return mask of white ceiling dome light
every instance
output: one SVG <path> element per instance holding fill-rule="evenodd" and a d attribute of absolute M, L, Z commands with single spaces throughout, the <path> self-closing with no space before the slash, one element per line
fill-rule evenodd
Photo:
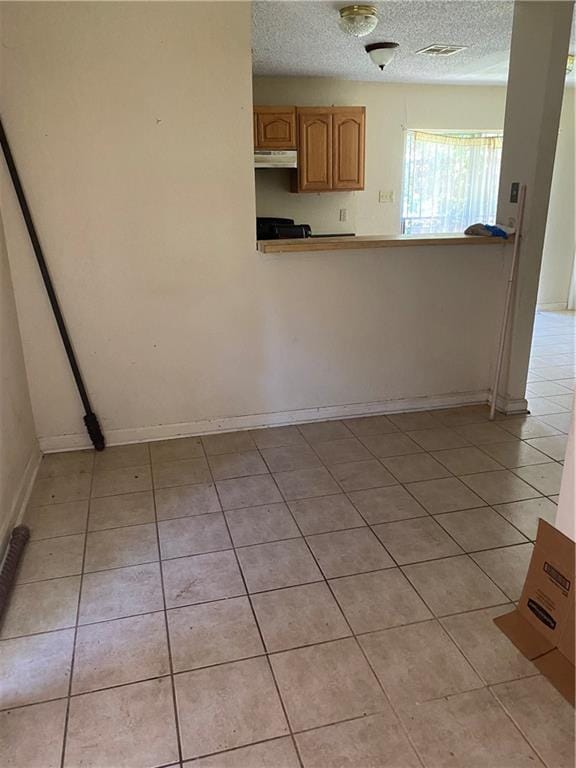
<path fill-rule="evenodd" d="M 381 42 L 365 46 L 365 50 L 369 55 L 374 63 L 378 66 L 382 72 L 394 57 L 399 46 L 399 44 L 395 42 Z"/>
<path fill-rule="evenodd" d="M 340 15 L 339 24 L 341 29 L 348 34 L 357 37 L 363 37 L 371 33 L 376 27 L 378 23 L 378 17 L 376 7 L 369 5 L 350 5 L 340 9 Z"/>

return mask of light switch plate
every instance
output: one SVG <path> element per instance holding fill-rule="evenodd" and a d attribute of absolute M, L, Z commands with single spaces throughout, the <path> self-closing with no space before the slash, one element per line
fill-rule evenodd
<path fill-rule="evenodd" d="M 379 190 L 379 203 L 394 203 L 394 190 Z"/>

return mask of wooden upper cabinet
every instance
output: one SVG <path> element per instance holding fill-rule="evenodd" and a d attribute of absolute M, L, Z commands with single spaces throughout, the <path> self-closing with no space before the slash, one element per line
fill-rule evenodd
<path fill-rule="evenodd" d="M 327 191 L 332 189 L 333 171 L 333 131 L 332 114 L 328 111 L 320 109 L 311 108 L 298 110 L 298 191 Z"/>
<path fill-rule="evenodd" d="M 296 149 L 297 145 L 296 134 L 296 107 L 254 106 L 254 141 L 256 149 Z"/>
<path fill-rule="evenodd" d="M 287 106 L 254 106 L 254 149 L 272 150 L 298 149 L 298 170 L 293 173 L 292 190 L 300 192 L 349 191 L 364 189 L 365 163 L 365 107 L 309 107 L 299 108 Z"/>
<path fill-rule="evenodd" d="M 334 110 L 333 119 L 333 190 L 362 190 L 364 186 L 365 154 L 365 108 L 342 108 Z"/>
<path fill-rule="evenodd" d="M 314 107 L 298 109 L 298 163 L 297 186 L 294 191 L 307 192 L 364 190 L 365 154 L 365 107 Z"/>

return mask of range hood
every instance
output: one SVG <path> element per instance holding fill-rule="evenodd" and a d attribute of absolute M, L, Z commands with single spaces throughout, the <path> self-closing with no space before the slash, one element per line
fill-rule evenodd
<path fill-rule="evenodd" d="M 254 150 L 254 165 L 255 169 L 262 168 L 297 168 L 297 150 Z"/>

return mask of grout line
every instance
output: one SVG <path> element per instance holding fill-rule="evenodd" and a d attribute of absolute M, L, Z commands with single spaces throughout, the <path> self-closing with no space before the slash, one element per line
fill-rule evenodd
<path fill-rule="evenodd" d="M 19 582 L 16 586 L 27 586 L 32 584 L 36 584 L 61 580 L 71 578 L 76 578 L 84 576 L 90 576 L 93 574 L 106 573 L 112 571 L 117 571 L 132 568 L 136 568 L 148 565 L 153 565 L 160 562 L 158 558 L 157 560 L 145 561 L 136 563 L 90 571 L 79 571 L 69 574 L 51 577 L 43 579 L 36 579 L 31 581 Z"/>
<path fill-rule="evenodd" d="M 549 765 L 540 753 L 535 744 L 533 744 L 525 733 L 523 728 L 515 720 L 504 704 L 497 696 L 493 689 L 494 685 L 486 685 L 486 688 L 508 720 L 509 720 L 513 727 L 541 761 L 543 766 L 547 766 Z M 519 678 L 524 680 L 529 678 Z M 498 685 L 501 683 L 495 684 Z"/>
<path fill-rule="evenodd" d="M 323 498 L 328 498 L 335 495 L 345 495 L 366 523 L 363 525 L 351 526 L 313 533 L 301 534 L 307 536 L 316 536 L 341 531 L 358 529 L 366 526 L 370 527 L 405 522 L 409 520 L 430 517 L 435 519 L 443 516 L 460 512 L 472 511 L 476 509 L 493 509 L 497 512 L 493 507 L 503 504 L 518 503 L 514 502 L 499 502 L 491 504 L 484 501 L 483 506 L 466 507 L 461 509 L 432 513 L 422 507 L 422 514 L 411 517 L 372 523 L 368 522 L 360 509 L 354 504 L 354 500 L 349 497 L 350 492 L 342 494 L 329 494 L 302 499 L 291 500 L 283 502 L 290 511 L 290 503 L 294 501 L 305 501 Z M 157 562 L 177 559 L 228 550 L 232 548 L 246 548 L 283 540 L 290 540 L 299 537 L 293 536 L 268 541 L 242 545 L 233 545 L 229 547 L 222 547 L 212 550 L 203 550 L 170 557 L 161 557 L 151 560 L 145 560 L 135 563 L 126 563 L 84 572 L 87 573 L 98 573 L 150 564 Z M 184 515 L 157 521 L 161 523 L 168 522 L 172 520 L 185 520 L 226 514 L 270 505 L 264 504 L 221 511 L 204 513 L 196 515 Z M 154 525 L 155 521 L 151 521 L 130 525 L 113 527 L 85 533 L 65 534 L 61 536 L 54 536 L 36 540 L 36 542 L 45 541 L 82 535 L 97 534 L 112 530 L 121 530 L 125 528 L 137 528 L 145 526 Z M 43 579 L 39 578 L 20 583 L 20 585 L 49 581 L 78 576 L 80 572 L 63 574 Z M 403 488 L 407 493 L 411 493 L 405 484 L 400 483 L 392 485 L 380 486 L 367 489 L 359 489 L 359 491 L 375 491 L 380 489 L 397 487 Z M 481 550 L 469 550 L 473 552 L 501 548 L 507 546 L 514 546 L 501 544 L 493 547 L 486 547 Z M 519 501 L 537 501 L 548 497 L 540 495 Z M 509 520 L 500 515 L 512 527 L 516 528 Z M 438 558 L 429 558 L 415 562 L 425 562 L 429 559 L 440 559 Z M 528 539 L 525 534 L 517 528 L 522 536 Z M 410 495 L 420 504 L 416 498 Z M 516 542 L 516 544 L 526 542 Z"/>
<path fill-rule="evenodd" d="M 92 571 L 81 574 L 69 574 L 62 576 L 53 577 L 48 579 L 40 579 L 28 582 L 23 582 L 22 585 L 37 583 L 62 579 L 67 578 L 72 578 L 79 575 L 87 575 L 87 573 L 104 573 L 110 570 L 121 570 L 127 568 L 131 568 L 163 562 L 170 560 L 187 558 L 221 551 L 230 551 L 230 549 L 240 549 L 250 547 L 258 546 L 283 540 L 291 540 L 298 537 L 290 537 L 286 539 L 275 540 L 268 542 L 260 542 L 255 544 L 245 545 L 237 547 L 232 543 L 233 546 L 223 549 L 212 550 L 195 553 L 191 553 L 173 558 L 165 558 L 151 561 L 147 561 L 125 565 L 114 566 L 107 569 L 101 569 L 97 571 Z M 474 554 L 481 551 L 488 551 L 496 549 L 501 549 L 514 546 L 521 544 L 529 543 L 530 541 L 526 536 L 526 541 L 508 545 L 500 545 L 493 547 L 488 547 L 482 550 L 466 551 L 462 548 L 462 552 L 435 558 L 428 558 L 423 560 L 400 564 L 403 566 L 413 565 L 418 563 L 431 562 L 442 559 L 461 556 L 464 554 Z M 307 534 L 307 536 L 321 536 L 327 534 L 351 530 L 357 530 L 366 526 L 354 526 L 350 528 L 343 528 L 332 531 L 326 531 L 313 534 Z M 424 511 L 424 514 L 416 518 L 408 518 L 408 520 L 413 519 L 421 519 L 425 517 L 431 517 L 435 519 L 447 514 L 453 514 L 453 512 L 446 512 L 435 515 Z M 380 525 L 387 525 L 394 522 L 406 522 L 402 519 L 395 521 L 389 521 L 382 523 L 367 524 L 367 527 L 373 528 Z M 184 519 L 198 517 L 203 517 L 207 514 L 215 515 L 225 513 L 217 512 L 211 512 L 203 515 L 191 516 L 185 516 L 182 518 L 169 518 L 172 519 Z M 444 531 L 454 540 L 458 546 L 460 546 L 458 542 L 448 531 Z M 486 505 L 477 509 L 493 508 L 486 504 Z M 289 504 L 286 504 L 287 509 L 289 510 L 292 518 L 294 519 L 290 509 Z M 456 510 L 456 512 L 463 511 L 470 511 L 477 508 L 475 507 L 470 510 Z M 247 508 L 241 508 L 238 510 L 226 510 L 229 511 L 240 511 Z M 153 523 L 144 523 L 138 525 L 149 525 Z M 400 566 L 393 557 L 392 558 L 396 565 Z M 402 484 L 398 484 L 398 487 L 403 487 L 407 490 Z M 67 536 L 62 537 L 51 537 L 54 538 L 66 538 Z M 502 519 L 512 526 L 505 518 Z M 312 497 L 315 498 L 326 498 L 326 496 L 321 497 Z M 125 527 L 139 527 L 137 526 L 122 526 Z M 384 570 L 379 568 L 370 570 Z M 299 530 L 301 530 L 300 526 L 296 523 Z M 263 592 L 271 590 L 259 590 Z M 227 524 L 227 521 L 224 514 L 224 518 Z M 519 534 L 524 535 L 520 530 Z M 90 623 L 100 623 L 98 622 L 87 622 Z M 40 633 L 29 633 L 32 634 L 42 634 Z M 349 499 L 353 505 L 355 503 Z M 392 486 L 382 486 L 385 487 L 394 487 Z M 362 512 L 358 510 L 361 516 Z M 119 618 L 127 618 L 125 617 L 116 617 Z M 57 630 L 48 630 L 51 631 L 59 631 Z M 329 496 L 335 494 L 327 494 Z M 204 602 L 211 602 L 209 601 L 201 601 Z M 64 627 L 58 629 L 64 629 Z"/>
<path fill-rule="evenodd" d="M 292 727 L 280 689 L 279 685 L 270 660 L 265 641 L 253 604 L 252 598 L 246 580 L 236 549 L 233 549 L 237 567 L 242 579 L 246 595 L 257 630 L 259 634 L 260 640 L 267 662 L 268 666 L 282 710 L 294 749 L 296 753 L 300 768 L 304 768 L 294 735 Z M 232 541 L 231 532 L 225 515 L 223 515 L 230 539 Z M 281 495 L 282 496 L 281 492 L 275 480 L 273 480 Z M 221 503 L 220 495 L 216 487 L 216 492 Z M 292 516 L 291 512 L 288 508 L 288 513 Z"/>
<path fill-rule="evenodd" d="M 457 646 L 468 663 L 474 670 L 478 676 L 483 682 L 484 687 L 488 687 L 495 683 L 488 682 L 480 670 L 476 665 L 472 658 L 468 658 L 460 643 L 450 630 L 450 628 L 444 625 L 444 619 L 439 619 L 440 623 L 445 632 L 449 635 L 453 643 Z M 513 677 L 508 680 L 502 680 L 495 684 L 510 682 L 519 679 L 524 679 L 530 677 L 537 676 L 541 673 L 534 667 L 535 671 L 530 674 L 524 675 L 517 677 Z M 478 610 L 477 612 L 489 610 L 497 606 Z M 452 617 L 444 617 L 448 619 Z M 445 697 L 437 697 L 441 699 Z"/>
<path fill-rule="evenodd" d="M 78 628 L 114 622 L 162 612 L 163 608 L 151 611 L 147 611 L 91 621 L 78 624 Z M 3 638 L 0 643 L 47 634 L 52 634 L 63 631 L 74 629 L 74 625 L 68 625 L 63 627 L 24 634 L 11 637 Z M 365 575 L 398 568 L 399 570 L 413 564 L 406 564 L 406 566 L 393 566 L 340 576 L 327 577 L 329 581 L 335 581 L 340 579 L 351 578 L 358 575 Z M 314 581 L 309 581 L 282 587 L 278 587 L 268 590 L 261 590 L 249 593 L 253 595 L 266 594 L 277 591 L 282 591 L 296 587 L 321 583 L 325 577 Z M 222 602 L 231 598 L 229 597 L 213 599 L 167 607 L 168 612 L 199 605 L 204 605 L 215 602 Z M 482 609 L 474 608 L 448 615 L 458 615 Z M 234 597 L 245 597 L 247 593 L 231 596 Z M 507 598 L 504 604 L 515 602 Z M 450 557 L 462 557 L 465 553 Z M 442 560 L 451 558 L 438 558 Z M 437 562 L 434 560 L 426 562 Z"/>
<path fill-rule="evenodd" d="M 309 552 L 319 571 L 323 578 L 323 581 L 317 583 L 324 583 L 328 589 L 350 632 L 352 637 L 356 640 L 356 645 L 360 646 L 354 635 L 352 628 L 334 595 L 330 585 L 326 577 L 305 536 L 303 536 L 303 539 Z M 294 745 L 300 762 L 303 765 L 303 760 L 297 743 L 293 736 Z M 284 499 L 298 529 L 302 532 L 302 530 L 297 520 L 292 513 L 287 499 Z M 380 682 L 371 667 L 370 667 L 379 687 L 383 690 Z M 385 699 L 388 700 L 387 694 L 383 691 Z M 421 762 L 418 753 L 415 752 L 419 761 Z M 281 489 L 279 489 L 282 496 L 284 498 Z M 401 727 L 405 730 L 403 725 L 401 722 Z M 362 654 L 364 652 L 360 649 Z M 256 621 L 258 622 L 255 614 Z M 412 744 L 411 740 L 408 741 Z"/>
<path fill-rule="evenodd" d="M 150 682 L 155 680 L 168 679 L 171 673 L 167 672 L 168 673 L 146 677 L 108 685 L 87 690 L 79 691 L 75 693 L 71 693 L 70 696 L 57 696 L 17 706 L 2 707 L 0 711 L 8 711 L 16 709 L 22 709 L 33 706 L 38 703 L 45 703 L 48 701 L 60 700 L 70 698 L 70 700 L 77 699 L 96 693 L 137 685 L 141 683 Z"/>
<path fill-rule="evenodd" d="M 70 713 L 72 684 L 75 668 L 76 646 L 77 642 L 79 621 L 83 587 L 83 572 L 86 555 L 87 541 L 87 533 L 90 505 L 90 500 L 88 503 L 88 513 L 86 516 L 83 549 L 76 610 L 76 615 L 73 632 L 72 657 L 71 655 L 65 716 L 64 723 L 64 728 L 62 738 L 62 744 L 60 764 L 61 768 L 64 768 Z M 94 481 L 94 467 L 96 454 L 94 453 L 92 459 L 92 470 L 90 480 L 89 497 L 91 497 L 91 493 Z"/>
<path fill-rule="evenodd" d="M 168 490 L 173 488 L 177 488 L 198 485 L 211 484 L 215 485 L 216 481 L 212 479 L 212 481 L 189 482 L 178 483 L 173 485 L 158 487 L 153 486 L 149 489 L 119 493 L 107 494 L 105 496 L 93 497 L 95 498 L 104 500 L 108 498 L 127 495 L 134 493 L 145 493 L 154 492 L 160 490 Z M 400 458 L 402 456 L 412 456 L 428 454 L 434 458 L 433 453 L 436 451 L 427 451 L 423 449 L 413 454 L 401 454 L 397 456 L 390 456 L 380 457 L 375 453 L 369 450 L 373 458 L 389 472 L 390 472 L 383 463 L 386 459 Z M 277 472 L 270 472 L 257 473 L 257 475 L 245 475 L 237 477 L 227 478 L 225 480 L 231 480 L 240 479 L 243 477 L 251 477 L 271 474 L 273 476 L 281 472 L 296 472 L 301 470 L 299 469 L 293 469 L 291 470 L 280 470 Z M 323 464 L 319 467 L 303 467 L 302 470 L 311 469 L 318 469 L 322 468 L 328 471 L 336 484 L 341 488 L 343 492 L 347 492 L 335 477 L 334 478 L 330 470 L 330 466 L 336 466 Z M 448 479 L 452 477 L 459 479 L 466 476 L 474 474 L 483 474 L 485 472 L 476 472 L 460 474 L 457 474 L 453 472 L 446 467 L 446 469 L 450 474 L 445 478 L 432 478 L 432 480 L 437 479 Z M 473 447 L 478 449 L 485 453 L 487 452 L 482 447 L 482 445 L 500 444 L 503 441 L 495 441 L 495 443 L 484 443 L 480 445 L 474 444 L 464 447 Z M 501 470 L 487 470 L 490 471 L 513 471 L 512 469 L 505 466 L 493 459 L 496 463 L 500 464 Z M 508 441 L 511 442 L 526 442 L 526 440 L 533 438 L 519 438 L 514 435 L 516 439 L 515 441 Z M 357 463 L 367 460 L 365 459 L 353 462 L 337 462 L 337 464 Z M 405 481 L 406 486 L 411 482 L 427 482 L 430 480 Z M 314 450 L 313 444 L 306 443 L 306 445 Z M 132 467 L 120 467 L 117 469 L 132 469 Z M 404 483 L 397 481 L 394 485 L 404 485 Z M 551 461 L 543 462 L 548 464 L 556 461 L 552 458 Z M 79 500 L 71 500 L 74 501 L 87 501 L 90 499 L 81 499 Z M 485 420 L 478 424 L 485 424 L 490 423 Z M 323 495 L 334 495 L 334 491 L 331 492 Z M 392 433 L 395 434 L 407 434 L 403 432 Z M 57 503 L 70 503 L 65 501 L 63 502 L 54 502 Z M 40 506 L 51 506 L 50 504 L 46 505 L 37 505 Z M 541 492 L 535 489 L 540 496 Z M 316 498 L 315 496 L 313 497 L 302 497 L 305 498 Z M 125 526 L 113 526 L 116 527 L 127 527 Z M 171 463 L 178 463 L 178 461 L 174 462 L 168 462 Z M 368 489 L 357 489 L 360 490 L 370 490 Z M 476 426 L 474 425 L 464 425 L 467 426 Z M 187 459 L 183 459 L 182 461 L 187 461 Z M 287 446 L 279 446 L 282 447 L 289 447 Z M 106 529 L 98 529 L 101 530 L 108 530 Z M 387 434 L 381 436 L 388 436 Z M 229 511 L 233 510 L 225 510 Z"/>
<path fill-rule="evenodd" d="M 401 487 L 407 492 L 422 506 L 420 502 L 410 492 L 407 486 L 412 482 L 429 482 L 426 480 L 422 481 L 411 481 L 407 483 L 397 482 L 397 483 L 352 490 L 347 491 L 343 489 L 342 493 L 331 493 L 320 496 L 292 500 L 281 502 L 289 506 L 291 502 L 303 501 L 339 495 L 345 495 L 354 506 L 365 521 L 368 526 L 380 525 L 428 516 L 437 517 L 448 514 L 476 509 L 491 508 L 504 504 L 519 503 L 517 502 L 537 500 L 548 497 L 535 489 L 540 495 L 526 499 L 503 502 L 489 502 L 482 500 L 484 502 L 482 506 L 467 507 L 462 509 L 433 513 L 428 511 L 423 507 L 423 514 L 409 518 L 400 518 L 397 520 L 388 520 L 377 523 L 369 523 L 364 516 L 360 509 L 354 504 L 354 500 L 350 498 L 350 494 L 359 492 L 370 491 L 374 491 L 385 488 Z M 32 540 L 31 543 L 37 543 L 62 538 L 67 538 L 82 535 L 90 535 L 101 534 L 113 530 L 121 530 L 127 528 L 136 528 L 155 524 L 154 519 L 149 521 L 137 522 L 119 526 L 112 526 L 83 532 L 79 531 L 72 533 L 66 533 L 61 535 L 47 536 Z M 180 515 L 169 518 L 159 520 L 158 523 L 163 523 L 178 520 L 199 518 L 214 515 L 223 514 L 261 507 L 270 506 L 267 504 L 261 505 L 254 505 L 247 507 L 201 513 L 194 515 Z M 136 563 L 131 563 L 92 570 L 86 573 L 94 573 L 104 571 L 156 562 L 156 560 L 146 560 Z M 211 552 L 222 551 L 229 548 L 229 547 L 212 550 L 205 550 L 195 553 L 189 553 L 185 555 L 179 555 L 172 558 L 159 558 L 164 560 L 192 556 L 196 554 L 205 554 Z M 31 583 L 69 577 L 80 574 L 74 573 L 50 577 L 43 579 L 36 579 L 22 583 Z M 537 465 L 527 465 L 530 466 L 542 466 L 555 463 L 561 465 L 559 461 L 553 460 Z M 466 475 L 453 476 L 458 479 L 469 476 L 471 474 L 484 474 L 483 473 L 469 473 Z M 257 542 L 254 544 L 238 545 L 241 547 L 253 546 L 268 542 Z M 315 533 L 303 534 L 304 535 L 318 535 L 333 531 L 321 531 L 316 534 Z M 294 538 L 298 537 L 284 537 L 284 539 L 274 539 L 274 541 Z M 204 485 L 205 483 L 201 484 L 193 484 L 188 487 L 194 487 L 194 485 Z M 350 528 L 342 528 L 334 530 L 347 530 Z M 434 479 L 451 479 L 449 478 L 431 478 Z M 509 521 L 504 518 L 509 524 L 515 526 Z M 523 478 L 519 478 L 528 484 Z M 213 483 L 206 483 L 208 485 L 213 485 Z M 358 527 L 363 526 L 352 526 L 351 528 Z M 254 477 L 252 475 L 245 477 Z M 494 547 L 488 547 L 489 550 Z"/>
<path fill-rule="evenodd" d="M 261 653 L 253 654 L 236 658 L 195 667 L 189 667 L 176 671 L 167 673 L 103 686 L 70 694 L 71 699 L 77 698 L 95 693 L 137 684 L 143 682 L 149 682 L 153 680 L 169 678 L 172 675 L 176 677 L 200 670 L 221 667 L 239 661 L 244 661 L 257 658 L 261 658 L 279 655 L 292 651 L 301 650 L 319 645 L 324 645 L 342 640 L 380 634 L 391 630 L 428 623 L 435 621 L 439 622 L 450 636 L 453 642 L 459 645 L 457 641 L 453 638 L 449 630 L 444 627 L 443 622 L 446 619 L 469 614 L 470 613 L 478 613 L 495 608 L 501 608 L 515 605 L 512 600 L 498 605 L 479 608 L 439 617 L 432 615 L 425 619 L 420 619 L 416 621 L 411 621 L 398 625 L 378 628 L 360 632 L 355 632 L 350 628 L 349 634 L 328 640 L 322 640 L 296 646 L 292 646 L 268 652 L 264 646 Z M 54 696 L 14 706 L 1 707 L 0 711 L 6 711 L 30 707 L 40 703 L 65 699 L 69 697 L 65 696 Z M 513 678 L 507 681 L 504 680 L 497 683 L 490 683 L 486 682 L 484 686 L 495 685 L 506 682 L 510 682 L 528 677 L 538 676 L 538 672 Z M 248 595 L 241 595 L 236 598 L 224 598 L 224 600 L 233 599 L 241 599 L 248 598 Z M 165 612 L 161 610 L 139 615 L 152 615 Z M 310 585 L 305 584 L 292 587 L 287 587 L 282 589 L 290 589 Z M 461 651 L 470 665 L 474 666 L 471 660 Z M 315 730 L 324 726 L 317 726 L 311 729 L 303 729 L 306 730 Z M 124 619 L 115 619 L 100 623 L 108 623 L 111 621 L 122 620 Z M 344 615 L 342 609 L 336 599 L 340 612 Z M 346 719 L 352 720 L 359 719 L 355 717 Z M 481 677 L 481 673 L 476 670 L 478 675 Z M 329 579 L 329 583 L 336 579 Z M 193 607 L 197 604 L 193 605 L 183 607 Z M 258 623 L 256 617 L 254 617 L 257 625 Z M 178 609 L 168 609 L 171 610 L 180 610 Z"/>
<path fill-rule="evenodd" d="M 408 742 L 411 746 L 419 762 L 424 766 L 424 764 L 409 734 L 407 729 L 399 716 L 377 674 L 376 673 L 355 633 L 353 628 L 332 589 L 330 582 L 323 572 L 321 566 L 305 538 L 304 538 L 310 553 L 320 571 L 324 576 L 324 582 L 330 593 L 330 594 L 353 638 L 358 649 L 368 665 L 377 684 L 395 716 Z M 385 552 L 388 551 L 383 547 Z"/>
<path fill-rule="evenodd" d="M 143 612 L 94 621 L 87 622 L 82 624 L 77 624 L 78 628 L 108 623 L 121 620 L 159 613 L 161 613 L 163 609 L 158 609 L 156 610 Z M 68 631 L 75 628 L 75 625 L 67 625 L 67 626 L 44 630 L 37 632 L 32 632 L 7 638 L 3 638 L 0 640 L 0 644 L 7 641 L 18 640 L 22 638 L 35 637 L 47 634 L 52 634 L 63 631 Z"/>
<path fill-rule="evenodd" d="M 399 724 L 421 765 L 424 765 L 420 757 L 419 753 L 416 749 L 409 734 L 386 692 L 381 682 L 376 674 L 355 634 L 355 633 L 332 589 L 330 582 L 324 573 L 319 563 L 306 538 L 307 537 L 303 537 L 310 554 L 324 578 L 324 582 L 330 593 L 334 602 L 338 609 L 356 644 L 369 667 L 378 685 L 382 691 L 384 698 L 389 704 Z M 300 528 L 297 520 L 295 519 L 296 525 Z M 382 547 L 386 553 L 386 547 Z"/>
<path fill-rule="evenodd" d="M 155 493 L 153 490 L 153 500 L 155 521 L 156 539 L 159 561 L 159 575 L 162 594 L 164 623 L 164 627 L 169 664 L 171 689 L 173 706 L 175 732 L 176 736 L 179 763 L 182 763 L 183 758 L 182 741 L 174 677 L 174 668 L 170 634 L 168 620 L 164 578 L 162 563 L 160 559 L 161 547 L 160 537 L 157 514 Z M 148 451 L 149 457 L 151 460 L 151 454 L 150 443 L 148 443 Z"/>
<path fill-rule="evenodd" d="M 289 733 L 267 739 L 263 739 L 216 752 L 203 753 L 194 757 L 184 761 L 184 765 L 193 768 L 193 765 L 200 761 L 211 757 L 222 756 L 234 753 L 246 748 L 278 741 L 291 737 Z M 270 766 L 270 768 L 281 768 L 277 766 L 271 766 L 268 762 L 265 767 Z M 244 764 L 239 768 L 252 768 Z M 214 764 L 213 764 L 214 768 L 222 768 Z M 296 755 L 298 758 L 298 754 L 296 751 Z"/>
<path fill-rule="evenodd" d="M 465 557 L 475 566 L 480 569 L 485 576 L 489 579 L 496 588 L 506 599 L 503 603 L 497 603 L 496 605 L 504 604 L 509 602 L 513 602 L 504 591 L 487 572 L 482 569 L 476 561 L 472 558 L 470 553 L 464 552 L 463 553 L 444 558 L 439 558 L 433 561 L 423 561 L 426 562 L 437 562 L 441 560 L 454 559 L 458 557 Z M 470 612 L 478 609 L 470 609 L 470 611 L 458 611 L 453 614 L 447 614 L 437 615 L 432 608 L 418 590 L 415 585 L 405 572 L 405 569 L 422 563 L 411 563 L 400 566 L 401 571 L 424 602 L 435 617 L 439 619 L 452 615 L 458 615 L 462 613 Z M 484 608 L 495 607 L 494 605 L 484 606 Z"/>

